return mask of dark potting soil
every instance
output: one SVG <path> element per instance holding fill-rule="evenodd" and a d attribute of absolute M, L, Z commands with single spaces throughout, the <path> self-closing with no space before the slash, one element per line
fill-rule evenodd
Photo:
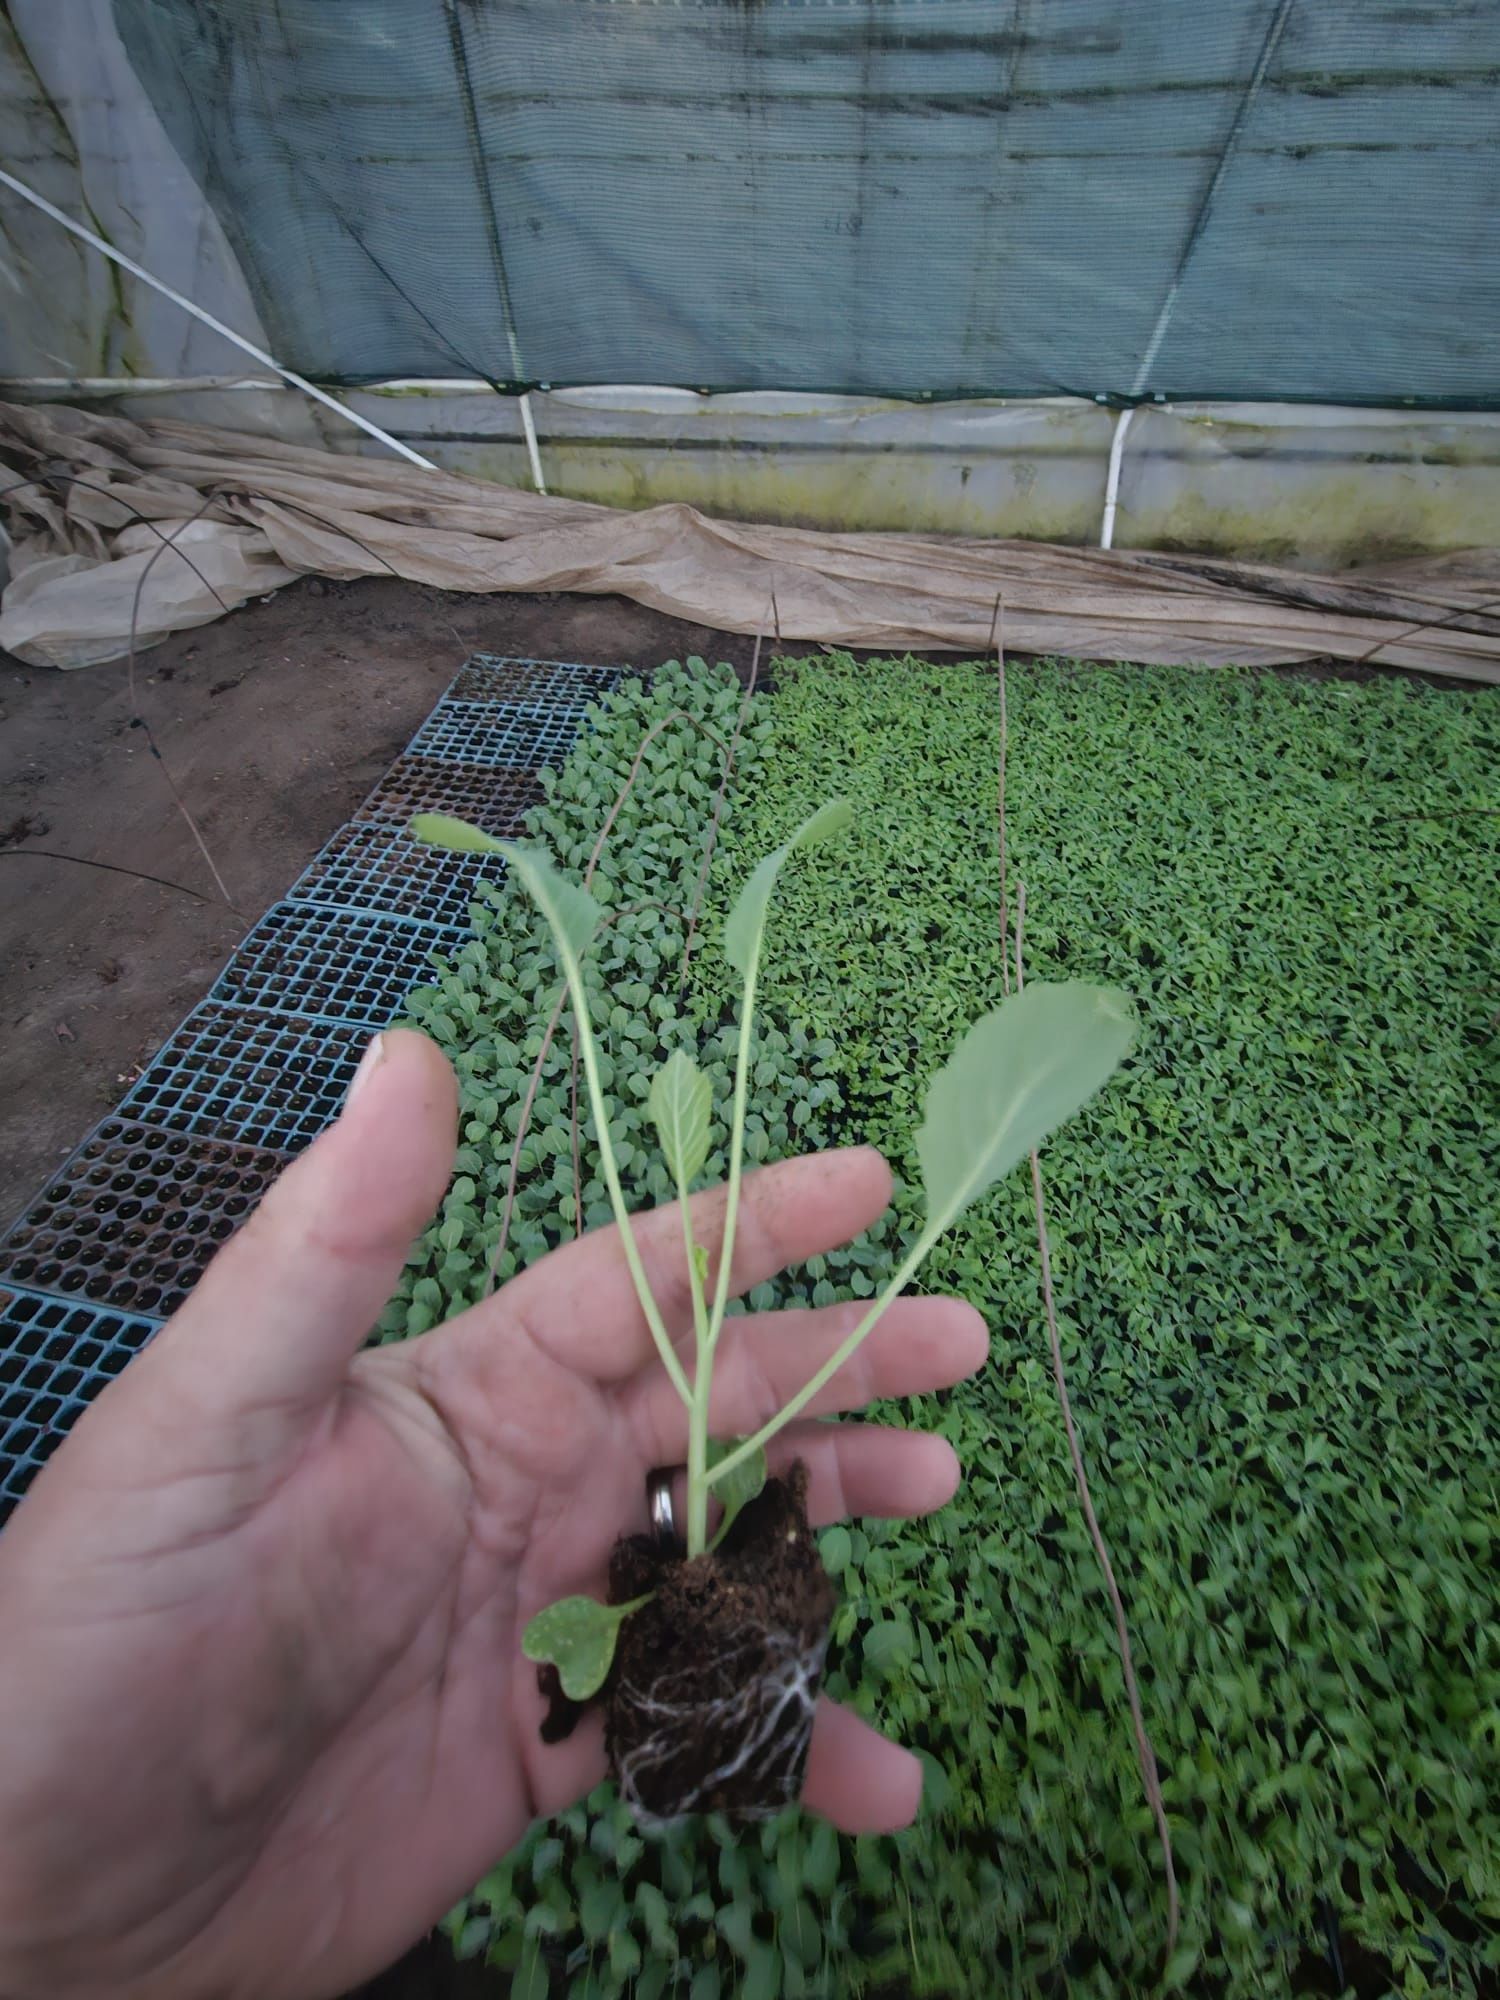
<path fill-rule="evenodd" d="M 692 1560 L 647 1535 L 621 1539 L 610 1560 L 610 1601 L 620 1603 L 653 1591 L 655 1596 L 623 1624 L 606 1696 L 606 1740 L 612 1769 L 626 1802 L 647 1822 L 712 1810 L 747 1819 L 775 1815 L 800 1794 L 836 1593 L 821 1560 L 806 1512 L 806 1470 L 799 1463 L 784 1480 L 773 1477 L 737 1517 L 719 1548 Z"/>

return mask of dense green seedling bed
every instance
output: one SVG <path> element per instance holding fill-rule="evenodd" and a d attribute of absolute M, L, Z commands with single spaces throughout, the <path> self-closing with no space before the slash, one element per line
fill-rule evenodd
<path fill-rule="evenodd" d="M 1496 1621 L 1496 975 L 1500 820 L 1451 809 L 1493 804 L 1500 712 L 1488 697 L 1227 674 L 1038 667 L 1010 674 L 1009 824 L 1014 867 L 1026 882 L 1028 970 L 1110 980 L 1135 994 L 1143 1034 L 1121 1077 L 1045 1151 L 1059 1299 L 1078 1421 L 1127 1602 L 1184 1885 L 1184 1939 L 1170 1976 L 1191 1991 L 1280 1995 L 1332 1922 L 1403 1990 L 1479 1992 L 1500 1964 L 1500 1644 Z M 1045 1352 L 1028 1186 L 1019 1174 L 928 1265 L 925 1282 L 963 1291 L 988 1313 L 996 1346 L 983 1378 L 915 1415 L 952 1436 L 969 1474 L 960 1500 L 932 1524 L 830 1530 L 825 1550 L 843 1585 L 832 1685 L 926 1749 L 932 1780 L 922 1823 L 901 1840 L 844 1842 L 796 1817 L 736 1843 L 713 1825 L 647 1845 L 601 1802 L 538 1834 L 454 1920 L 459 1945 L 520 1967 L 520 1990 L 614 1993 L 833 1994 L 886 1978 L 954 1994 L 1147 1991 L 1159 1973 L 1165 1909 L 1103 1593 L 1078 1512 Z M 999 997 L 994 670 L 820 659 L 788 671 L 756 715 L 711 894 L 720 907 L 754 858 L 835 790 L 856 802 L 856 835 L 788 876 L 770 937 L 763 1072 L 767 1156 L 831 1134 L 874 1137 L 909 1179 L 921 1087 L 971 1016 Z M 469 1157 L 393 1331 L 473 1295 L 502 1132 L 518 1098 L 514 1054 L 550 1008 L 557 972 L 518 898 L 504 892 L 425 1017 L 469 1066 Z M 579 865 L 653 705 L 685 698 L 681 685 L 623 698 L 570 762 L 536 829 Z M 565 1046 L 549 1080 L 520 1253 L 529 1256 L 566 1227 L 572 1185 Z M 665 821 L 647 789 L 614 851 L 674 900 L 691 891 L 680 860 L 657 860 L 663 826 L 692 848 L 708 809 L 695 792 Z M 915 1213 L 906 1193 L 873 1241 L 795 1275 L 776 1295 L 861 1294 Z M 685 1025 L 645 993 L 620 995 L 615 1033 L 651 1067 Z M 732 982 L 707 950 L 681 1010 L 715 1034 Z M 734 690 L 697 680 L 691 697 L 732 720 Z M 641 1144 L 643 1109 L 625 1093 L 619 1137 Z"/>

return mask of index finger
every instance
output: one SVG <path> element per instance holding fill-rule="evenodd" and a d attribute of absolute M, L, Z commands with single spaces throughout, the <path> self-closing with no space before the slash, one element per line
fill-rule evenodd
<path fill-rule="evenodd" d="M 510 1281 L 496 1297 L 465 1315 L 478 1333 L 493 1329 L 495 1318 L 515 1317 L 549 1356 L 603 1383 L 625 1379 L 655 1352 L 614 1226 L 556 1250 Z M 875 1149 L 861 1147 L 810 1154 L 758 1169 L 744 1178 L 730 1279 L 730 1295 L 738 1295 L 781 1270 L 846 1242 L 879 1217 L 891 1198 L 891 1173 Z M 676 1342 L 692 1327 L 692 1304 L 679 1203 L 633 1216 L 632 1226 L 647 1278 L 669 1333 Z M 695 1242 L 707 1250 L 711 1287 L 722 1243 L 728 1191 L 722 1186 L 693 1197 L 690 1206 Z"/>

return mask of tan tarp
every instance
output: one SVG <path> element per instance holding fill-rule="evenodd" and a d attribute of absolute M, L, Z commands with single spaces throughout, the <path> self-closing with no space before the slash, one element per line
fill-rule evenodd
<path fill-rule="evenodd" d="M 983 542 L 904 534 L 836 533 L 714 520 L 680 504 L 633 513 L 527 493 L 383 459 L 348 457 L 176 421 L 128 422 L 58 406 L 0 406 L 0 445 L 10 481 L 52 475 L 9 492 L 13 579 L 0 606 L 0 646 L 30 662 L 75 668 L 122 655 L 138 588 L 140 644 L 202 622 L 304 572 L 336 577 L 389 574 L 452 590 L 617 593 L 699 624 L 744 633 L 772 626 L 772 599 L 785 638 L 865 648 L 984 650 L 998 593 L 1004 600 L 1004 639 L 1012 650 L 1144 662 L 1270 664 L 1324 656 L 1381 662 L 1500 683 L 1500 551 L 1483 550 L 1334 577 L 1191 556 L 1089 550 L 1020 541 Z M 167 535 L 181 545 L 151 558 Z"/>

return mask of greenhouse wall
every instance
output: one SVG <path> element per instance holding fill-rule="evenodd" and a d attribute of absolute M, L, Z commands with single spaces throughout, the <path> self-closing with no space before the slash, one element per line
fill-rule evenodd
<path fill-rule="evenodd" d="M 1116 544 L 1205 549 L 1324 566 L 1500 541 L 1499 373 L 1488 333 L 1500 308 L 1500 139 L 1491 110 L 1500 66 L 1500 12 L 1465 0 L 1415 9 L 1386 0 L 1227 0 L 1222 7 L 1070 0 L 1041 12 L 1022 0 L 284 0 L 272 8 L 211 0 L 12 0 L 0 9 L 0 153 L 35 190 L 203 307 L 446 467 L 528 484 L 518 391 L 528 390 L 548 490 L 629 507 L 679 500 L 731 515 L 821 525 L 1097 542 L 1117 442 Z M 334 418 L 256 378 L 220 336 L 0 189 L 0 397 L 83 400 L 357 448 Z"/>

